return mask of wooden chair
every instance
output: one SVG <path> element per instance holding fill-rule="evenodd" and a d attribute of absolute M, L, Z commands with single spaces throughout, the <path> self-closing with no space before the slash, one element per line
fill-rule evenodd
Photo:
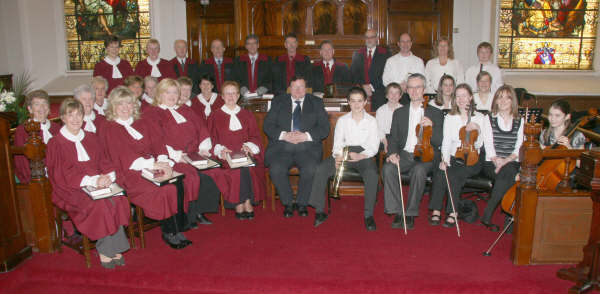
<path fill-rule="evenodd" d="M 145 237 L 144 233 L 147 231 L 152 229 L 160 225 L 160 221 L 150 219 L 145 217 L 144 213 L 142 208 L 138 206 L 133 205 L 135 208 L 136 221 L 134 225 L 136 225 L 138 229 L 135 231 L 134 236 L 140 238 L 140 246 L 142 249 L 145 248 Z M 130 218 L 133 219 L 133 214 Z M 136 242 L 131 242 L 134 243 Z"/>

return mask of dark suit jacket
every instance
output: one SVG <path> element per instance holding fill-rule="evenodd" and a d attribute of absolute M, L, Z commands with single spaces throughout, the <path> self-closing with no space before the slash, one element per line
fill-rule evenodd
<path fill-rule="evenodd" d="M 309 85 L 313 90 L 313 92 L 323 92 L 325 86 L 324 82 L 323 61 L 318 61 L 313 64 L 310 75 L 310 81 Z M 345 63 L 338 62 L 334 60 L 335 65 L 333 75 L 333 83 L 342 83 L 347 84 L 352 83 L 352 79 L 350 71 L 348 67 Z"/>
<path fill-rule="evenodd" d="M 198 63 L 194 60 L 190 58 L 186 58 L 186 60 L 183 69 L 176 56 L 170 60 L 173 66 L 175 73 L 178 78 L 182 76 L 186 76 L 192 79 L 193 85 L 192 92 L 196 94 L 200 92 L 198 82 L 199 84 L 200 71 L 200 67 Z"/>
<path fill-rule="evenodd" d="M 270 57 L 266 55 L 259 53 L 256 61 L 257 73 L 257 88 L 261 86 L 267 88 L 272 93 L 272 85 L 271 62 Z M 240 85 L 240 87 L 245 87 L 254 92 L 251 88 L 249 84 L 250 78 L 248 68 L 250 65 L 250 58 L 247 54 L 236 57 L 234 64 L 234 73 L 235 79 Z"/>
<path fill-rule="evenodd" d="M 378 45 L 374 51 L 372 62 L 368 72 L 369 74 L 370 83 L 375 90 L 375 92 L 372 98 L 372 106 L 371 111 L 375 111 L 380 106 L 386 103 L 385 92 L 385 86 L 383 85 L 382 76 L 386 62 L 390 55 L 387 49 L 379 46 Z M 366 47 L 363 47 L 354 53 L 352 59 L 351 70 L 353 82 L 360 85 L 366 84 L 365 77 L 365 64 L 367 56 L 367 51 Z"/>
<path fill-rule="evenodd" d="M 288 54 L 277 57 L 274 61 L 272 65 L 272 72 L 273 82 L 272 84 L 273 88 L 273 92 L 275 95 L 286 94 L 287 89 L 288 85 L 287 80 L 287 74 Z M 309 82 L 310 67 L 311 65 L 309 57 L 304 55 L 298 54 L 294 57 L 294 62 L 295 66 L 294 75 L 300 75 L 304 77 L 306 82 Z"/>
<path fill-rule="evenodd" d="M 222 72 L 224 76 L 222 81 L 217 79 L 217 65 L 214 58 L 211 57 L 204 60 L 200 68 L 200 76 L 207 74 L 212 77 L 215 82 L 215 87 L 213 91 L 219 93 L 220 93 L 221 89 L 222 82 L 230 80 L 235 80 L 233 59 L 228 57 L 223 57 L 222 67 L 223 67 Z"/>
<path fill-rule="evenodd" d="M 263 129 L 269 140 L 265 156 L 265 162 L 267 166 L 273 161 L 277 159 L 277 154 L 283 152 L 305 152 L 313 155 L 319 162 L 322 157 L 322 142 L 329 134 L 330 124 L 322 99 L 306 93 L 302 108 L 301 124 L 300 131 L 310 133 L 312 141 L 300 143 L 295 145 L 278 139 L 282 131 L 291 132 L 292 110 L 291 94 L 285 94 L 276 97 L 272 100 L 271 107 L 264 120 Z"/>
<path fill-rule="evenodd" d="M 399 108 L 394 111 L 388 144 L 388 154 L 392 154 L 394 153 L 399 154 L 401 150 L 403 150 L 405 146 L 408 133 L 409 115 L 410 114 L 409 109 L 410 105 L 406 105 L 400 108 Z M 434 148 L 434 167 L 439 162 L 441 155 L 440 149 L 443 138 L 443 124 L 444 118 L 442 112 L 438 109 L 434 107 L 427 107 L 424 114 L 433 122 L 431 144 Z"/>

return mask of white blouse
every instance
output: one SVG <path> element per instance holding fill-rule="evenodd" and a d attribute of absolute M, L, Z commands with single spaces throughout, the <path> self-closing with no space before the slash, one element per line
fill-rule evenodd
<path fill-rule="evenodd" d="M 377 109 L 376 113 L 376 117 L 379 133 L 379 137 L 382 141 L 386 136 L 386 135 L 390 133 L 393 116 L 394 111 L 403 106 L 399 104 L 394 108 L 391 108 L 388 102 L 382 106 Z"/>
<path fill-rule="evenodd" d="M 480 110 L 484 110 L 491 111 L 493 99 L 493 93 L 489 93 L 487 102 L 485 103 L 483 103 L 480 97 L 479 93 L 474 93 L 473 98 L 476 105 L 476 109 Z"/>
<path fill-rule="evenodd" d="M 425 92 L 428 93 L 435 94 L 438 87 L 439 82 L 441 78 L 444 74 L 451 75 L 455 80 L 457 85 L 464 82 L 464 72 L 463 68 L 461 64 L 458 60 L 454 59 L 448 59 L 447 63 L 442 66 L 439 61 L 437 57 L 428 61 L 425 67 L 425 75 L 427 83 L 426 90 Z"/>
<path fill-rule="evenodd" d="M 442 158 L 448 165 L 450 162 L 450 157 L 456 153 L 457 148 L 461 146 L 460 135 L 460 129 L 467 124 L 467 120 L 463 121 L 460 115 L 457 114 L 453 115 L 448 114 L 445 118 L 444 122 L 443 133 L 444 134 L 441 148 Z M 471 122 L 476 123 L 480 129 L 479 135 L 475 143 L 475 148 L 479 150 L 483 145 L 488 156 L 495 157 L 495 151 L 493 147 L 493 136 L 489 136 L 492 132 L 490 122 L 488 116 L 476 112 L 472 118 L 471 116 Z"/>

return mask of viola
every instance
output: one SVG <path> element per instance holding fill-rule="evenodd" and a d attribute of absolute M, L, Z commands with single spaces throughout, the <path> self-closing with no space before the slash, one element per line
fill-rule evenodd
<path fill-rule="evenodd" d="M 479 155 L 478 151 L 474 146 L 479 134 L 478 130 L 473 130 L 467 131 L 466 127 L 471 121 L 471 117 L 473 116 L 475 107 L 474 107 L 472 99 L 468 107 L 468 119 L 466 125 L 460 128 L 459 135 L 461 142 L 461 146 L 457 149 L 455 154 L 455 158 L 463 160 L 467 166 L 472 166 L 476 164 L 479 160 Z"/>
<path fill-rule="evenodd" d="M 420 158 L 421 162 L 429 162 L 433 160 L 434 156 L 434 149 L 431 144 L 432 130 L 432 126 L 423 126 L 422 124 L 418 124 L 415 130 L 417 137 L 417 143 L 414 149 L 414 156 Z M 429 101 L 429 96 L 425 96 L 423 104 L 423 112 L 424 114 Z"/>

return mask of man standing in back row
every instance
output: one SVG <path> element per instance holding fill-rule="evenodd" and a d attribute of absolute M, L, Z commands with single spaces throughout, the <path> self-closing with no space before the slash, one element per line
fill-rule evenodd
<path fill-rule="evenodd" d="M 387 59 L 382 78 L 384 86 L 386 86 L 393 82 L 399 83 L 404 94 L 400 102 L 403 105 L 408 104 L 410 101 L 408 95 L 406 94 L 407 90 L 407 79 L 409 75 L 417 73 L 424 75 L 425 68 L 423 60 L 415 55 L 411 52 L 412 44 L 412 37 L 407 33 L 402 33 L 398 42 L 398 47 L 400 48 L 400 52 Z"/>
<path fill-rule="evenodd" d="M 386 61 L 390 57 L 387 49 L 377 45 L 378 39 L 375 30 L 369 29 L 365 34 L 365 46 L 354 52 L 352 59 L 351 70 L 353 82 L 362 86 L 371 101 L 371 111 L 374 112 L 382 105 L 386 103 L 385 92 L 385 86 L 383 85 L 382 78 Z"/>

